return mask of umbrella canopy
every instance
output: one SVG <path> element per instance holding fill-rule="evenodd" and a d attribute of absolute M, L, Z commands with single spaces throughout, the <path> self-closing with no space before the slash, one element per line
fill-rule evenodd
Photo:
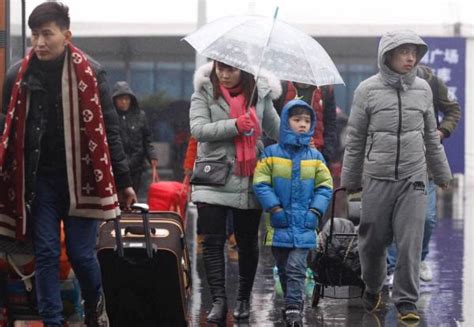
<path fill-rule="evenodd" d="M 314 39 L 301 30 L 297 29 L 286 23 L 269 17 L 250 16 L 233 16 L 225 17 L 209 23 L 184 38 L 201 55 L 227 64 L 257 76 L 260 69 L 269 71 L 282 80 L 292 81 L 315 85 L 345 84 L 333 62 L 322 46 Z"/>

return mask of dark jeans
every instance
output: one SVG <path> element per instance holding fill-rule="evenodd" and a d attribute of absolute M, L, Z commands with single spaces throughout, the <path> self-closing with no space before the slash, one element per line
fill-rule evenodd
<path fill-rule="evenodd" d="M 300 306 L 303 302 L 304 285 L 306 276 L 307 260 L 309 249 L 295 248 L 272 247 L 272 252 L 275 259 L 278 270 L 280 281 L 282 283 L 282 287 L 285 292 L 285 305 L 296 305 Z"/>
<path fill-rule="evenodd" d="M 68 184 L 66 178 L 50 177 L 38 177 L 36 191 L 37 195 L 32 207 L 32 233 L 35 251 L 35 273 L 37 298 L 39 312 L 45 324 L 60 325 L 63 321 L 62 313 L 63 309 L 60 292 L 59 269 L 60 245 L 60 225 L 62 219 L 64 226 L 66 248 L 68 257 L 76 276 L 80 282 L 82 297 L 86 302 L 95 303 L 101 291 L 101 274 L 95 250 L 99 220 L 68 216 L 69 202 Z"/>
<path fill-rule="evenodd" d="M 198 211 L 198 229 L 200 234 L 227 235 L 227 222 L 228 210 L 232 211 L 233 221 L 233 228 L 235 233 L 238 234 L 252 235 L 258 238 L 258 229 L 262 210 L 258 209 L 251 209 L 247 210 L 215 205 L 199 204 L 197 205 Z"/>

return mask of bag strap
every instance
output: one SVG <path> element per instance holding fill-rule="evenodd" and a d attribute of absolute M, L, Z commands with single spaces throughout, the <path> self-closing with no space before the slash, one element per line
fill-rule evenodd
<path fill-rule="evenodd" d="M 18 276 L 20 276 L 25 285 L 25 289 L 29 292 L 33 289 L 31 278 L 35 275 L 35 271 L 28 275 L 23 274 L 17 266 L 10 254 L 7 253 L 6 256 L 7 262 L 13 269 Z"/>
<path fill-rule="evenodd" d="M 152 183 L 156 183 L 160 181 L 160 179 L 157 169 L 157 164 L 153 163 L 152 164 L 151 166 L 152 170 Z"/>
<path fill-rule="evenodd" d="M 183 195 L 189 191 L 190 183 L 190 177 L 189 175 L 185 175 L 185 176 L 182 183 L 182 187 L 174 201 L 173 205 L 180 211 L 181 203 Z M 186 213 L 178 212 L 179 214 L 184 216 L 185 214 Z"/>

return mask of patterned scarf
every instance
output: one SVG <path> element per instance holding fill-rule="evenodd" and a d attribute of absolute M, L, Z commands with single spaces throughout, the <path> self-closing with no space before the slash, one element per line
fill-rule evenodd
<path fill-rule="evenodd" d="M 252 176 L 254 172 L 257 160 L 256 149 L 256 144 L 261 134 L 260 124 L 254 107 L 250 107 L 248 113 L 255 126 L 253 133 L 250 135 L 239 135 L 233 138 L 236 150 L 236 167 L 234 173 L 235 175 L 244 176 Z M 232 96 L 231 95 L 228 89 L 221 85 L 220 90 L 225 100 L 229 104 L 230 110 L 230 118 L 237 118 L 247 112 L 246 108 L 244 96 L 241 91 L 238 95 Z"/>
<path fill-rule="evenodd" d="M 85 55 L 73 45 L 69 43 L 62 73 L 62 99 L 65 141 L 67 174 L 70 199 L 69 215 L 97 219 L 112 219 L 120 214 L 115 185 L 99 96 L 98 83 L 94 72 Z M 26 121 L 30 95 L 27 89 L 21 87 L 23 79 L 34 53 L 31 51 L 23 60 L 13 87 L 6 117 L 4 132 L 0 140 L 0 235 L 25 240 L 27 235 L 25 199 L 24 150 Z"/>

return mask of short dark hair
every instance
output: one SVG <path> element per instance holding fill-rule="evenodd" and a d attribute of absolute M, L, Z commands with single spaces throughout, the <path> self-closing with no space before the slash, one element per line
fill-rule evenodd
<path fill-rule="evenodd" d="M 36 7 L 31 13 L 28 19 L 28 25 L 30 29 L 38 28 L 43 25 L 47 23 L 53 22 L 57 24 L 61 29 L 70 29 L 69 7 L 59 2 L 44 2 Z"/>
<path fill-rule="evenodd" d="M 309 108 L 305 106 L 298 106 L 298 105 L 291 108 L 290 108 L 288 116 L 289 118 L 293 116 L 304 114 L 312 116 Z"/>

